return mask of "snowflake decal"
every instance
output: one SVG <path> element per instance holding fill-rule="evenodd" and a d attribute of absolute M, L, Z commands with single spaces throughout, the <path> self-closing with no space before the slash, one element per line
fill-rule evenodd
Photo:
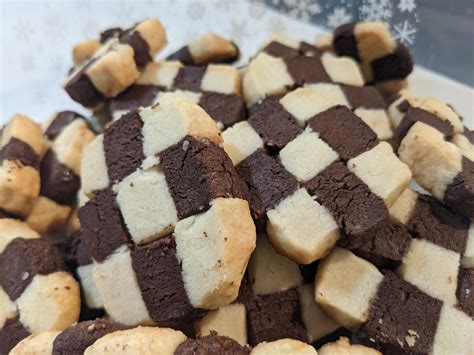
<path fill-rule="evenodd" d="M 410 13 L 414 10 L 416 9 L 416 7 L 415 0 L 400 0 L 398 6 L 398 7 L 401 12 L 405 12 L 406 11 Z"/>
<path fill-rule="evenodd" d="M 335 7 L 333 13 L 328 15 L 328 20 L 327 22 L 329 27 L 335 28 L 343 24 L 347 23 L 351 21 L 351 15 L 347 13 L 346 8 L 342 7 Z"/>
<path fill-rule="evenodd" d="M 394 31 L 394 38 L 405 44 L 413 45 L 415 37 L 415 35 L 417 31 L 411 23 L 407 20 L 406 20 L 402 22 L 394 25 L 393 27 Z"/>
<path fill-rule="evenodd" d="M 367 21 L 381 21 L 387 24 L 392 17 L 393 13 L 392 4 L 390 0 L 363 0 L 362 5 L 359 10 L 359 13 L 362 20 Z"/>
<path fill-rule="evenodd" d="M 299 19 L 306 21 L 310 21 L 312 17 L 320 13 L 321 13 L 321 9 L 320 5 L 313 0 L 274 0 L 271 2 L 275 5 L 283 4 L 286 7 L 290 16 L 294 18 Z"/>

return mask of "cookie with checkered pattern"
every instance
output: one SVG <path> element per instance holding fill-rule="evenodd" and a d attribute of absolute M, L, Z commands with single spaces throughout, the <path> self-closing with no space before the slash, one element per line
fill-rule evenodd
<path fill-rule="evenodd" d="M 301 267 L 294 262 L 276 252 L 269 242 L 266 235 L 262 234 L 258 236 L 256 249 L 251 258 L 247 271 L 248 284 L 243 284 L 239 297 L 233 304 L 222 307 L 217 310 L 211 311 L 194 324 L 197 335 L 206 335 L 213 331 L 234 339 L 242 345 L 248 343 L 254 346 L 263 342 L 269 342 L 285 338 L 296 339 L 303 342 L 317 344 L 343 331 L 340 325 L 325 313 L 314 301 L 314 275 L 316 266 Z"/>
<path fill-rule="evenodd" d="M 91 142 L 95 136 L 87 121 L 83 116 L 71 111 L 64 111 L 54 114 L 44 127 L 45 142 L 44 153 L 40 165 L 41 186 L 39 195 L 26 219 L 27 223 L 40 234 L 55 232 L 65 224 L 76 201 L 77 194 L 80 184 L 80 163 L 84 146 Z"/>
<path fill-rule="evenodd" d="M 370 348 L 366 346 L 358 344 L 351 344 L 347 337 L 340 337 L 337 341 L 330 343 L 326 344 L 318 350 L 318 355 L 336 355 L 340 354 L 351 355 L 357 355 L 361 354 L 372 355 L 381 355 L 382 353 L 376 349 Z"/>
<path fill-rule="evenodd" d="M 286 40 L 284 44 L 277 40 L 273 40 L 264 47 L 260 53 L 250 61 L 243 74 L 243 95 L 249 107 L 272 95 L 283 94 L 295 87 L 319 83 L 334 83 L 358 86 L 363 86 L 364 82 L 358 65 L 351 57 L 338 57 L 329 52 L 323 53 L 314 48 L 313 50 L 301 49 L 301 42 L 297 48 L 289 46 Z"/>
<path fill-rule="evenodd" d="M 268 216 L 267 229 L 271 242 L 278 251 L 301 264 L 308 264 L 325 256 L 342 234 L 348 246 L 355 247 L 363 244 L 388 216 L 388 208 L 403 191 L 411 178 L 410 170 L 396 157 L 388 143 L 378 141 L 376 134 L 365 122 L 348 108 L 327 99 L 325 93 L 313 87 L 298 89 L 274 100 L 260 111 L 252 115 L 247 121 L 236 124 L 223 132 L 224 148 L 231 158 L 238 172 L 249 188 L 249 200 L 253 215 L 256 220 Z"/>
<path fill-rule="evenodd" d="M 320 306 L 337 321 L 348 328 L 356 330 L 372 343 L 385 351 L 431 353 L 435 354 L 454 353 L 469 353 L 471 346 L 471 335 L 474 330 L 474 321 L 466 314 L 447 302 L 436 299 L 414 285 L 404 280 L 390 271 L 386 271 L 382 274 L 374 265 L 344 249 L 337 248 L 319 264 L 315 284 L 315 297 Z"/>
<path fill-rule="evenodd" d="M 338 55 L 352 57 L 359 63 L 366 82 L 376 86 L 382 90 L 396 93 L 401 89 L 406 86 L 406 79 L 413 69 L 413 62 L 408 48 L 402 44 L 397 44 L 393 38 L 388 28 L 382 22 L 355 22 L 342 25 L 335 29 L 332 43 L 332 47 Z"/>
<path fill-rule="evenodd" d="M 189 338 L 180 344 L 174 353 L 174 355 L 203 354 L 223 354 L 246 355 L 250 354 L 250 347 L 245 345 L 241 345 L 233 339 L 226 336 L 220 335 L 214 332 L 209 335 L 203 336 L 199 336 L 195 339 Z"/>
<path fill-rule="evenodd" d="M 161 62 L 153 62 L 149 64 L 133 86 L 117 97 L 111 100 L 109 107 L 110 114 L 114 120 L 127 112 L 136 108 L 149 106 L 167 100 L 178 98 L 185 98 L 191 100 L 200 106 L 218 123 L 221 128 L 231 125 L 246 118 L 245 102 L 241 96 L 241 79 L 238 70 L 232 66 L 212 64 L 205 67 L 184 66 L 178 61 L 163 61 Z"/>
<path fill-rule="evenodd" d="M 300 341 L 293 339 L 281 339 L 275 341 L 269 342 L 265 342 L 258 345 L 252 350 L 251 354 L 254 355 L 277 354 L 283 354 L 306 355 L 317 355 L 316 350 L 311 346 Z"/>
<path fill-rule="evenodd" d="M 141 327 L 132 328 L 101 319 L 90 321 L 81 322 L 71 326 L 62 331 L 50 331 L 32 335 L 22 341 L 12 350 L 11 355 L 30 353 L 53 354 L 64 353 L 99 354 L 110 352 L 115 354 L 142 353 L 146 354 L 151 353 L 170 355 L 175 354 L 178 346 L 186 340 L 186 336 L 181 332 L 169 328 Z"/>
<path fill-rule="evenodd" d="M 80 297 L 79 286 L 75 280 L 66 270 L 66 266 L 59 250 L 49 241 L 40 237 L 40 235 L 23 222 L 7 218 L 0 218 L 0 353 L 6 354 L 22 339 L 29 335 L 45 331 L 64 329 L 78 320 L 80 308 Z"/>
<path fill-rule="evenodd" d="M 93 56 L 72 71 L 63 87 L 72 99 L 89 108 L 96 108 L 108 98 L 114 97 L 131 85 L 139 76 L 140 72 L 166 44 L 166 33 L 159 20 L 155 19 L 148 19 L 131 28 L 109 38 L 94 52 Z"/>
<path fill-rule="evenodd" d="M 398 152 L 400 157 L 411 169 L 416 181 L 436 198 L 447 205 L 454 211 L 469 218 L 474 217 L 474 163 L 457 145 L 445 140 L 445 136 L 437 129 L 421 121 L 417 121 L 411 127 L 401 142 Z"/>
<path fill-rule="evenodd" d="M 393 126 L 395 127 L 396 139 L 398 143 L 404 138 L 412 126 L 417 122 L 421 122 L 430 126 L 441 132 L 447 141 L 451 141 L 456 144 L 462 149 L 464 146 L 463 153 L 472 160 L 474 159 L 474 147 L 470 141 L 471 132 L 463 125 L 462 120 L 452 107 L 435 98 L 420 99 L 415 97 L 406 90 L 402 90 L 399 94 L 394 97 L 388 108 L 388 112 Z"/>
<path fill-rule="evenodd" d="M 474 313 L 474 305 L 469 295 L 473 292 L 472 275 L 474 255 L 474 224 L 468 219 L 457 215 L 440 203 L 432 196 L 420 194 L 412 190 L 406 189 L 389 210 L 392 221 L 405 227 L 416 239 L 411 240 L 408 248 L 403 256 L 402 262 L 398 269 L 399 274 L 407 281 L 413 284 L 432 297 L 442 300 L 446 304 L 458 307 L 472 317 Z"/>
<path fill-rule="evenodd" d="M 79 42 L 73 46 L 72 56 L 74 67 L 77 67 L 82 65 L 93 56 L 98 49 L 108 40 L 114 37 L 120 36 L 124 31 L 123 29 L 119 28 L 110 28 L 101 32 L 99 39 L 90 39 L 84 40 Z"/>
<path fill-rule="evenodd" d="M 106 311 L 117 321 L 126 324 L 156 323 L 160 325 L 185 323 L 199 315 L 202 309 L 213 309 L 232 302 L 236 297 L 245 268 L 255 243 L 255 229 L 246 199 L 246 191 L 229 158 L 220 146 L 222 140 L 218 127 L 205 111 L 191 101 L 181 99 L 168 101 L 148 108 L 132 111 L 114 122 L 85 149 L 82 162 L 82 189 L 91 199 L 78 211 L 84 237 L 94 263 L 92 272 L 96 287 Z"/>
<path fill-rule="evenodd" d="M 36 123 L 29 118 L 20 114 L 16 114 L 3 128 L 1 132 L 0 164 L 0 210 L 2 214 L 15 217 L 24 217 L 28 215 L 33 207 L 40 191 L 40 175 L 39 168 L 43 147 L 43 138 L 41 126 Z"/>
<path fill-rule="evenodd" d="M 284 35 L 280 33 L 276 33 L 272 35 L 262 47 L 263 50 L 278 57 L 281 56 L 298 55 L 318 56 L 322 55 L 322 51 L 317 47 L 307 42 L 298 40 Z"/>
<path fill-rule="evenodd" d="M 185 65 L 197 66 L 206 65 L 212 63 L 231 63 L 237 60 L 240 55 L 239 49 L 235 43 L 215 33 L 206 33 L 191 41 L 185 46 L 181 48 L 167 57 L 167 60 L 175 60 L 180 62 Z"/>
<path fill-rule="evenodd" d="M 414 96 L 406 90 L 402 90 L 399 94 L 393 97 L 388 109 L 389 117 L 395 129 L 395 134 L 398 144 L 403 139 L 413 125 L 417 122 L 421 122 L 430 126 L 442 133 L 445 140 L 449 141 L 458 146 L 461 150 L 463 155 L 469 159 L 474 161 L 474 132 L 467 127 L 463 125 L 462 119 L 455 111 L 453 107 L 435 98 L 429 98 L 422 100 Z"/>

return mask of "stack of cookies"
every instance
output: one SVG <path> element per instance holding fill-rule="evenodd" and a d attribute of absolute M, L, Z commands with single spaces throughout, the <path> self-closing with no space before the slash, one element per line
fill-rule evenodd
<path fill-rule="evenodd" d="M 155 59 L 167 43 L 165 30 L 158 19 L 148 19 L 128 29 L 112 28 L 73 47 L 73 66 L 63 86 L 70 97 L 91 112 L 86 116 L 70 111 L 57 112 L 41 126 L 22 114 L 15 115 L 1 130 L 0 171 L 0 354 L 93 354 L 114 353 L 181 354 L 474 354 L 474 134 L 450 105 L 437 99 L 415 97 L 406 88 L 413 64 L 408 48 L 396 42 L 382 23 L 349 23 L 310 43 L 279 35 L 272 36 L 240 69 L 231 64 L 241 56 L 237 44 L 214 33 L 203 34 L 165 58 Z"/>

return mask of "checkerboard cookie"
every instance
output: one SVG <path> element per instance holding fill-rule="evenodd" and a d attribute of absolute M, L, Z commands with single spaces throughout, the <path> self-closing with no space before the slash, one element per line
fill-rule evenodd
<path fill-rule="evenodd" d="M 143 327 L 131 328 L 102 319 L 81 322 L 71 326 L 62 331 L 51 331 L 32 335 L 20 342 L 12 351 L 11 355 L 36 353 L 47 354 L 70 354 L 74 353 L 81 354 L 102 354 L 110 352 L 116 354 L 156 354 L 171 355 L 176 354 L 179 345 L 186 340 L 186 336 L 179 331 L 168 328 Z"/>
<path fill-rule="evenodd" d="M 398 152 L 401 159 L 410 167 L 417 182 L 436 198 L 444 203 L 454 211 L 469 218 L 474 217 L 474 161 L 468 158 L 458 146 L 445 140 L 444 135 L 437 129 L 421 121 L 417 121 L 411 127 L 401 142 Z"/>
<path fill-rule="evenodd" d="M 377 135 L 378 139 L 383 140 L 390 140 L 393 136 L 393 132 L 389 118 L 385 109 L 385 102 L 378 90 L 373 87 L 369 86 L 362 87 L 347 85 L 327 83 L 319 83 L 307 85 L 311 88 L 316 90 L 306 90 L 307 96 L 303 103 L 308 103 L 311 98 L 319 97 L 320 105 L 324 102 L 328 105 L 343 105 L 353 110 L 355 114 L 363 120 Z M 276 96 L 271 96 L 257 104 L 251 106 L 248 110 L 249 116 L 275 104 L 282 96 L 277 94 Z"/>
<path fill-rule="evenodd" d="M 460 147 L 465 147 L 465 152 L 471 159 L 474 154 L 474 149 L 469 140 L 470 132 L 467 128 L 463 126 L 462 120 L 454 110 L 448 105 L 434 98 L 428 98 L 423 100 L 413 97 L 407 90 L 403 90 L 394 99 L 388 108 L 392 123 L 396 130 L 396 136 L 398 143 L 404 138 L 412 126 L 417 122 L 421 122 L 430 126 L 441 132 L 446 140 L 451 141 L 456 137 L 456 142 L 459 142 Z"/>
<path fill-rule="evenodd" d="M 73 271 L 81 287 L 82 300 L 80 320 L 85 320 L 92 319 L 103 314 L 103 303 L 96 286 L 93 277 L 93 261 L 91 255 L 83 237 L 83 233 L 80 229 L 70 237 L 70 243 L 67 252 L 69 266 Z"/>
<path fill-rule="evenodd" d="M 413 69 L 413 64 L 412 59 L 407 47 L 402 44 L 397 44 L 390 33 L 389 29 L 382 22 L 355 22 L 342 25 L 335 29 L 332 43 L 332 47 L 338 55 L 352 57 L 359 63 L 366 82 L 374 85 L 385 91 L 396 92 L 406 86 L 406 79 Z"/>
<path fill-rule="evenodd" d="M 239 49 L 235 43 L 221 36 L 214 33 L 206 33 L 191 41 L 185 46 L 181 48 L 167 57 L 167 60 L 173 60 L 180 61 L 182 64 L 194 66 L 206 65 L 210 63 L 231 63 L 238 59 L 240 54 Z"/>
<path fill-rule="evenodd" d="M 247 355 L 250 353 L 250 346 L 241 345 L 231 338 L 219 335 L 213 331 L 211 334 L 193 339 L 189 338 L 180 344 L 174 353 L 176 355 L 201 354 L 224 354 Z"/>
<path fill-rule="evenodd" d="M 396 223 L 405 227 L 417 239 L 412 239 L 403 257 L 402 262 L 397 272 L 405 279 L 432 297 L 442 300 L 446 304 L 456 306 L 472 317 L 474 313 L 474 305 L 469 295 L 472 291 L 471 272 L 474 267 L 473 261 L 474 251 L 474 224 L 470 220 L 457 215 L 440 203 L 432 196 L 420 194 L 414 191 L 407 189 L 393 205 L 390 209 L 390 217 Z"/>
<path fill-rule="evenodd" d="M 19 217 L 24 217 L 30 213 L 39 194 L 40 188 L 40 180 L 39 165 L 42 153 L 43 145 L 43 137 L 41 127 L 29 118 L 20 114 L 16 114 L 3 128 L 1 132 L 0 159 L 0 210 L 4 214 Z"/>
<path fill-rule="evenodd" d="M 290 37 L 284 35 L 280 33 L 276 33 L 272 35 L 263 46 L 262 49 L 276 56 L 286 56 L 292 54 L 290 53 L 312 56 L 319 56 L 323 53 L 319 48 L 309 43 L 304 41 L 300 41 Z"/>
<path fill-rule="evenodd" d="M 341 354 L 348 355 L 360 355 L 364 354 L 369 355 L 381 355 L 382 353 L 376 349 L 370 348 L 366 346 L 358 344 L 351 344 L 347 337 L 341 337 L 340 339 L 334 342 L 326 344 L 318 350 L 318 355 L 337 355 Z"/>
<path fill-rule="evenodd" d="M 252 350 L 251 355 L 279 354 L 311 355 L 317 355 L 315 348 L 303 342 L 297 340 L 291 339 L 281 339 L 271 342 L 265 342 L 258 345 Z"/>
<path fill-rule="evenodd" d="M 114 120 L 129 111 L 140 107 L 144 107 L 167 100 L 178 98 L 185 98 L 191 100 L 200 106 L 222 127 L 226 127 L 246 118 L 245 102 L 241 96 L 241 78 L 237 69 L 229 65 L 213 64 L 203 67 L 184 66 L 178 61 L 163 61 L 161 62 L 153 62 L 149 64 L 133 86 L 117 97 L 111 100 L 109 106 L 110 114 Z"/>
<path fill-rule="evenodd" d="M 324 312 L 314 301 L 314 282 L 315 265 L 301 268 L 296 263 L 277 253 L 270 244 L 266 235 L 258 236 L 256 249 L 251 258 L 247 271 L 248 282 L 242 285 L 238 299 L 233 304 L 222 307 L 217 310 L 211 311 L 194 324 L 197 335 L 204 335 L 209 334 L 213 331 L 232 338 L 242 345 L 247 343 L 254 345 L 264 342 L 270 342 L 285 338 L 296 339 L 300 341 L 316 344 L 341 331 L 341 326 Z"/>
<path fill-rule="evenodd" d="M 359 332 L 385 351 L 440 354 L 449 353 L 469 353 L 472 349 L 471 335 L 474 330 L 474 321 L 467 315 L 449 304 L 431 296 L 412 284 L 403 280 L 390 271 L 385 271 L 383 275 L 374 265 L 356 256 L 347 250 L 337 248 L 320 263 L 316 276 L 315 289 L 315 299 L 325 311 L 344 326 L 353 329 L 359 329 Z"/>
<path fill-rule="evenodd" d="M 339 238 L 341 233 L 351 241 L 352 247 L 365 243 L 371 231 L 375 230 L 388 216 L 388 208 L 403 191 L 412 176 L 409 169 L 396 157 L 388 143 L 378 141 L 376 134 L 365 122 L 348 108 L 328 100 L 317 88 L 308 87 L 298 89 L 270 102 L 264 102 L 262 109 L 251 116 L 247 121 L 238 123 L 223 132 L 224 148 L 231 158 L 239 174 L 248 186 L 250 206 L 255 220 L 268 216 L 267 231 L 273 245 L 281 253 L 301 264 L 308 264 L 325 256 Z"/>
<path fill-rule="evenodd" d="M 131 85 L 139 76 L 140 72 L 166 44 L 166 33 L 160 22 L 155 19 L 148 19 L 123 32 L 116 36 L 111 36 L 94 53 L 92 57 L 76 68 L 72 72 L 64 84 L 64 88 L 72 99 L 89 108 L 96 108 L 108 98 L 114 97 Z"/>
<path fill-rule="evenodd" d="M 434 98 L 428 98 L 424 100 L 415 97 L 406 90 L 402 90 L 399 94 L 394 97 L 388 108 L 390 119 L 393 125 L 396 129 L 396 136 L 398 144 L 403 139 L 413 125 L 417 122 L 422 122 L 436 129 L 443 134 L 444 138 L 456 145 L 461 149 L 463 155 L 474 162 L 474 135 L 473 131 L 463 125 L 462 118 L 454 111 L 453 107 Z"/>
<path fill-rule="evenodd" d="M 6 354 L 21 340 L 29 335 L 45 331 L 63 329 L 77 321 L 79 317 L 80 301 L 79 286 L 72 276 L 67 272 L 62 255 L 52 243 L 42 238 L 25 223 L 14 219 L 0 218 L 0 354 Z"/>
<path fill-rule="evenodd" d="M 387 220 L 379 224 L 381 225 L 370 233 L 370 237 L 367 242 L 360 246 L 352 249 L 352 252 L 361 257 L 369 261 L 380 269 L 389 269 L 393 270 L 401 264 L 404 256 L 408 250 L 412 237 L 405 225 L 401 225 Z M 342 241 L 339 245 L 345 246 Z M 389 212 L 393 210 L 390 207 Z"/>
<path fill-rule="evenodd" d="M 40 234 L 50 233 L 56 231 L 64 225 L 70 214 L 73 206 L 76 202 L 76 198 L 80 183 L 80 163 L 84 146 L 91 142 L 95 136 L 86 119 L 77 113 L 70 111 L 57 112 L 44 126 L 45 143 L 44 154 L 40 166 L 41 186 L 39 195 L 26 219 L 27 223 Z"/>
<path fill-rule="evenodd" d="M 72 51 L 72 55 L 74 67 L 77 67 L 82 65 L 93 56 L 98 49 L 108 40 L 114 37 L 118 37 L 123 34 L 124 30 L 120 28 L 110 28 L 101 32 L 99 39 L 90 39 L 84 40 L 75 44 Z"/>
<path fill-rule="evenodd" d="M 222 139 L 217 125 L 200 107 L 188 100 L 178 99 L 128 113 L 113 123 L 84 150 L 82 165 L 82 189 L 91 199 L 78 211 L 84 238 L 94 262 L 92 272 L 94 281 L 105 309 L 114 320 L 128 325 L 156 323 L 161 325 L 186 323 L 201 313 L 200 309 L 213 309 L 230 303 L 236 298 L 242 277 L 255 242 L 255 228 L 251 218 L 245 190 L 232 165 L 231 161 L 220 146 Z"/>
<path fill-rule="evenodd" d="M 338 57 L 329 52 L 323 53 L 315 47 L 308 49 L 301 43 L 291 45 L 287 40 L 283 43 L 277 39 L 267 44 L 259 54 L 250 61 L 243 74 L 243 95 L 249 107 L 271 95 L 283 94 L 292 88 L 310 84 L 323 83 L 336 83 L 357 86 L 363 86 L 364 82 L 358 64 L 350 57 Z"/>

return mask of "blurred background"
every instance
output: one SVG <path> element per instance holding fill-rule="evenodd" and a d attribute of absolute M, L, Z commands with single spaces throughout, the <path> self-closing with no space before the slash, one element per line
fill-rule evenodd
<path fill-rule="evenodd" d="M 270 0 L 249 1 L 239 0 L 109 0 L 102 1 L 78 0 L 45 0 L 23 1 L 0 0 L 1 67 L 0 86 L 0 122 L 6 122 L 13 113 L 20 111 L 38 120 L 44 120 L 53 111 L 65 108 L 83 111 L 67 97 L 60 87 L 72 63 L 71 50 L 74 43 L 87 38 L 95 38 L 101 30 L 114 26 L 127 27 L 147 17 L 158 17 L 164 24 L 168 33 L 169 45 L 160 58 L 179 48 L 190 39 L 210 30 L 233 39 L 241 47 L 243 55 L 240 63 L 244 63 L 272 33 L 276 32 L 313 42 L 316 36 L 332 29 L 345 22 L 359 20 L 379 20 L 385 22 L 397 39 L 410 47 L 417 65 L 422 66 L 442 76 L 421 69 L 415 72 L 414 79 L 415 90 L 421 90 L 426 95 L 444 95 L 444 99 L 457 105 L 464 115 L 474 117 L 474 0 Z"/>

